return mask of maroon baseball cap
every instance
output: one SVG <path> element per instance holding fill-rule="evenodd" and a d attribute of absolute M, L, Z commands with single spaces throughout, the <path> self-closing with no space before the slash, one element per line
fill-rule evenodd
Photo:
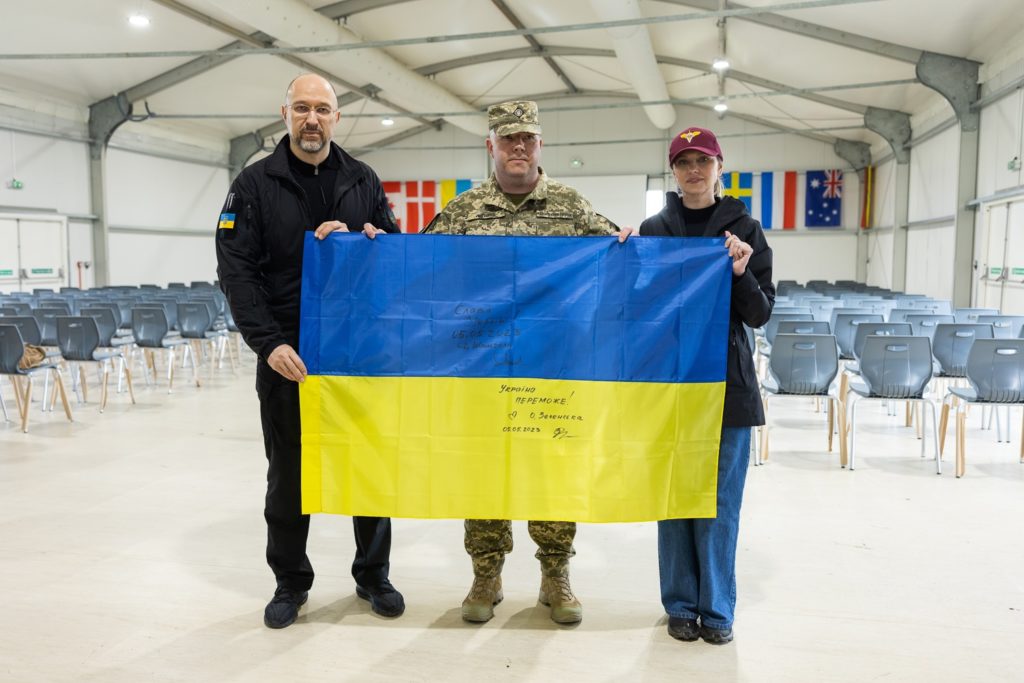
<path fill-rule="evenodd" d="M 680 154 L 687 150 L 695 150 L 711 156 L 722 158 L 723 156 L 720 146 L 714 134 L 708 129 L 697 127 L 689 127 L 675 137 L 671 141 L 668 158 L 671 165 Z"/>

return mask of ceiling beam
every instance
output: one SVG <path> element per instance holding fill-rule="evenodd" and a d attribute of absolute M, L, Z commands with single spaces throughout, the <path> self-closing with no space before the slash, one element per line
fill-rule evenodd
<path fill-rule="evenodd" d="M 337 20 L 362 12 L 390 6 L 410 1 L 408 0 L 342 0 L 316 9 L 317 12 L 332 19 Z"/>
<path fill-rule="evenodd" d="M 916 64 L 922 55 L 922 51 L 911 47 L 872 38 L 772 13 L 737 15 L 733 19 L 754 23 L 772 28 L 797 34 L 845 47 L 880 55 L 904 62 Z M 719 10 L 719 0 L 658 0 L 666 3 L 708 10 Z M 726 6 L 730 9 L 747 9 L 748 6 L 729 1 Z"/>
<path fill-rule="evenodd" d="M 526 33 L 522 36 L 530 45 L 538 56 L 540 56 L 560 80 L 565 84 L 569 91 L 574 93 L 580 91 L 577 87 L 558 65 L 550 55 L 544 54 L 544 48 L 531 33 Z M 514 12 L 508 6 L 504 0 L 492 0 L 492 2 L 513 26 L 518 29 L 525 29 L 527 28 Z"/>
<path fill-rule="evenodd" d="M 740 71 L 730 70 L 729 77 L 756 86 L 779 92 L 788 92 L 794 96 L 828 106 L 862 115 L 866 113 L 868 106 L 810 92 Z M 418 73 L 429 76 L 449 70 L 491 62 L 537 56 L 530 48 L 519 48 L 488 53 L 476 54 L 423 66 L 416 69 Z M 613 50 L 565 46 L 545 46 L 544 51 L 549 55 L 616 58 Z M 683 67 L 710 74 L 715 74 L 706 63 L 660 55 L 655 56 L 659 63 Z"/>
<path fill-rule="evenodd" d="M 345 148 L 352 156 L 359 156 L 397 143 L 409 138 L 414 137 L 429 130 L 434 129 L 440 130 L 444 123 L 443 119 L 438 119 L 435 125 L 420 125 L 395 134 L 364 146 Z"/>

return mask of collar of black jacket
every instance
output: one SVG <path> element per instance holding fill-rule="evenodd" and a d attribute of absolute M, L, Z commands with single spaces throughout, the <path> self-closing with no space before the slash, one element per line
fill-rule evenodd
<path fill-rule="evenodd" d="M 336 197 L 340 197 L 342 192 L 356 183 L 368 174 L 367 167 L 352 157 L 333 141 L 329 144 L 331 151 L 329 157 L 331 163 L 338 163 L 338 185 L 336 189 Z M 296 183 L 289 166 L 289 153 L 290 137 L 286 134 L 279 142 L 267 162 L 267 173 L 288 179 L 293 183 Z"/>
<path fill-rule="evenodd" d="M 723 228 L 748 214 L 745 204 L 741 201 L 733 197 L 723 196 L 716 209 L 709 220 L 704 232 L 704 237 L 714 237 L 719 235 Z M 666 195 L 666 206 L 661 210 L 669 225 L 676 225 L 681 226 L 685 225 L 682 215 L 683 204 L 680 197 L 676 192 L 668 191 Z"/>

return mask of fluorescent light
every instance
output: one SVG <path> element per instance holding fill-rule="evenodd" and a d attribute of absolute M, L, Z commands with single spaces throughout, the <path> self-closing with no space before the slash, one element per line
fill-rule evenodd
<path fill-rule="evenodd" d="M 143 28 L 150 25 L 150 21 L 149 17 L 141 13 L 136 13 L 129 16 L 128 21 L 132 26 L 139 28 Z"/>
<path fill-rule="evenodd" d="M 730 68 L 730 64 L 729 60 L 725 57 L 717 57 L 712 63 L 712 69 L 718 71 L 722 71 L 726 70 Z"/>
<path fill-rule="evenodd" d="M 727 111 L 729 107 L 725 100 L 719 100 L 713 107 L 714 111 L 719 113 L 723 113 Z"/>
<path fill-rule="evenodd" d="M 388 127 L 393 126 L 395 122 L 394 121 L 391 117 L 386 117 L 381 120 L 381 125 Z"/>

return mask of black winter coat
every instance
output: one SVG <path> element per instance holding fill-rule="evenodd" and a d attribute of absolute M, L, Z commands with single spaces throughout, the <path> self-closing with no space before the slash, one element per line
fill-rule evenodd
<path fill-rule="evenodd" d="M 775 297 L 775 288 L 772 282 L 772 250 L 768 245 L 759 222 L 750 216 L 743 202 L 731 197 L 723 197 L 714 211 L 703 234 L 704 237 L 723 237 L 726 230 L 752 246 L 753 252 L 743 276 L 733 278 L 730 307 L 730 320 L 723 427 L 746 427 L 764 424 L 765 419 L 752 353 L 742 323 L 752 328 L 761 327 L 770 317 Z M 685 237 L 686 233 L 680 197 L 674 192 L 668 192 L 665 206 L 661 212 L 642 222 L 639 231 L 641 235 Z"/>
<path fill-rule="evenodd" d="M 289 136 L 284 136 L 271 155 L 245 168 L 232 184 L 219 220 L 216 244 L 220 285 L 226 296 L 236 323 L 247 344 L 264 360 L 278 345 L 287 344 L 298 350 L 298 337 L 304 233 L 315 230 L 304 192 L 291 173 L 288 161 Z M 339 165 L 330 219 L 345 222 L 352 231 L 360 231 L 367 222 L 388 232 L 399 232 L 379 178 L 370 167 L 347 154 L 338 145 L 331 143 L 331 154 Z"/>

